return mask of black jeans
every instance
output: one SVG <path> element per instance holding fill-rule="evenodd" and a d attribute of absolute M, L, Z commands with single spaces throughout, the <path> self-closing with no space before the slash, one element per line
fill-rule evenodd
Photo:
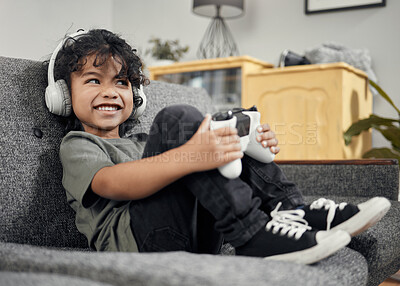
<path fill-rule="evenodd" d="M 275 163 L 263 164 L 245 155 L 242 160 L 243 170 L 239 179 L 228 179 L 224 177 L 216 170 L 193 173 L 167 186 L 150 197 L 130 202 L 131 227 L 140 251 L 144 252 L 165 251 L 176 251 L 181 250 L 199 253 L 218 253 L 223 240 L 236 247 L 242 245 L 264 226 L 269 219 L 268 215 L 278 202 L 282 202 L 282 208 L 291 209 L 303 204 L 302 195 L 294 184 L 288 180 L 280 169 Z M 203 118 L 200 112 L 193 107 L 186 105 L 175 105 L 165 108 L 159 112 L 153 122 L 144 152 L 143 157 L 154 156 L 181 145 L 188 141 L 198 128 Z M 182 154 L 177 160 L 190 160 L 194 154 Z"/>

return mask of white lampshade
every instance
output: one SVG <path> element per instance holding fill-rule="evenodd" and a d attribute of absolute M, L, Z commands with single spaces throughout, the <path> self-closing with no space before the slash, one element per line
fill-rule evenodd
<path fill-rule="evenodd" d="M 241 16 L 243 12 L 244 8 L 244 0 L 193 0 L 193 12 L 198 15 L 212 18 L 217 16 L 217 11 L 218 11 L 217 7 L 219 7 L 219 16 L 223 18 L 235 18 Z"/>

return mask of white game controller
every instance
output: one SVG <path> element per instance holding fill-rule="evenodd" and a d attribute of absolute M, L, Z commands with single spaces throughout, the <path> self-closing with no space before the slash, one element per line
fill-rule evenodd
<path fill-rule="evenodd" d="M 257 132 L 256 128 L 260 125 L 260 114 L 255 106 L 248 109 L 238 108 L 224 112 L 219 112 L 213 115 L 210 124 L 210 129 L 214 130 L 219 128 L 228 126 L 237 128 L 240 139 L 241 149 L 245 154 L 263 163 L 269 163 L 273 161 L 275 156 L 276 155 L 271 152 L 269 147 L 265 148 L 256 140 Z M 242 168 L 241 159 L 237 159 L 231 162 L 230 162 L 225 165 L 218 168 L 221 174 L 227 178 L 232 179 L 237 178 L 241 174 Z"/>

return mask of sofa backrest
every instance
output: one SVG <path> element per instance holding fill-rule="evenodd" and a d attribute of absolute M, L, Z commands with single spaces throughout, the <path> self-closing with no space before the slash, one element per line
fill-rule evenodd
<path fill-rule="evenodd" d="M 58 157 L 59 145 L 64 134 L 64 128 L 63 119 L 48 112 L 44 99 L 44 92 L 47 85 L 47 74 L 41 62 L 19 59 L 0 57 L 0 100 L 2 108 L 0 115 L 0 182 L 0 241 L 58 247 L 87 247 L 87 241 L 76 229 L 74 221 L 74 213 L 67 203 L 65 193 L 61 184 L 62 174 L 62 168 Z M 162 108 L 168 105 L 180 103 L 187 103 L 195 106 L 204 113 L 213 111 L 210 99 L 205 90 L 158 82 L 152 82 L 145 90 L 148 99 L 148 103 L 145 115 L 141 117 L 139 125 L 135 126 L 132 132 L 147 132 L 156 113 Z"/>

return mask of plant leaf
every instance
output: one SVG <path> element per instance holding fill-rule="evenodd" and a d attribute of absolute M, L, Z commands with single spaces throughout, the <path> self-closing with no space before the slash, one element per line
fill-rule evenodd
<path fill-rule="evenodd" d="M 395 151 L 395 150 L 387 148 L 374 148 L 370 150 L 363 154 L 363 158 L 393 158 L 399 160 L 400 160 L 400 153 Z"/>
<path fill-rule="evenodd" d="M 348 145 L 350 144 L 353 136 L 357 136 L 358 135 L 363 131 L 367 130 L 372 127 L 382 126 L 393 126 L 393 122 L 399 122 L 395 119 L 387 118 L 380 117 L 374 114 L 371 114 L 368 118 L 360 120 L 354 123 L 345 131 L 344 136 L 345 144 Z"/>
<path fill-rule="evenodd" d="M 381 132 L 384 137 L 391 142 L 394 147 L 400 148 L 400 128 L 396 126 L 389 126 L 386 128 L 382 128 L 376 127 L 374 128 Z"/>
<path fill-rule="evenodd" d="M 371 80 L 369 80 L 370 83 L 378 92 L 389 104 L 393 106 L 399 115 L 400 115 L 400 111 L 393 102 L 392 100 L 383 90 L 378 84 Z"/>

